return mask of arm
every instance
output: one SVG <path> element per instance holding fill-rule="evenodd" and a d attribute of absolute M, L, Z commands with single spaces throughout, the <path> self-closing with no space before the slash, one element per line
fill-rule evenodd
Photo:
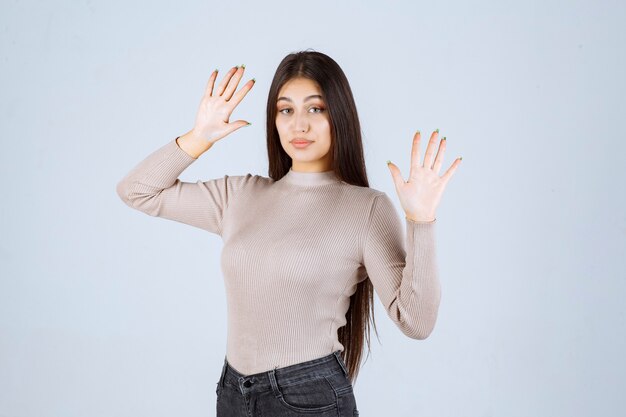
<path fill-rule="evenodd" d="M 425 339 L 430 335 L 436 322 L 441 296 L 441 292 L 436 259 L 434 231 L 436 219 L 430 222 L 416 222 L 405 217 L 406 233 L 406 252 L 404 246 L 404 234 L 400 220 L 389 197 L 385 193 L 375 196 L 365 239 L 363 253 L 363 262 L 374 288 L 386 310 L 388 315 L 404 334 L 413 339 Z"/>
<path fill-rule="evenodd" d="M 183 136 L 179 145 L 176 138 L 152 153 L 128 173 L 117 185 L 116 190 L 122 201 L 130 207 L 155 217 L 160 217 L 184 223 L 220 235 L 222 231 L 223 212 L 228 202 L 229 186 L 228 176 L 203 182 L 182 182 L 177 177 L 198 158 L 186 153 L 191 152 L 198 156 L 206 150 L 198 147 L 198 142 L 187 140 L 188 136 Z M 185 146 L 186 151 L 180 147 Z"/>

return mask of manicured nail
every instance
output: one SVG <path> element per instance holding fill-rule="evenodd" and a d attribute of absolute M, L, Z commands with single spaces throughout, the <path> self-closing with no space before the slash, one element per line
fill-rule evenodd
<path fill-rule="evenodd" d="M 242 64 L 241 67 L 244 68 L 245 68 L 245 64 Z"/>
<path fill-rule="evenodd" d="M 419 129 L 418 131 L 417 129 L 416 134 L 420 134 L 421 133 Z"/>
<path fill-rule="evenodd" d="M 462 160 L 464 158 L 461 157 L 458 159 Z"/>
<path fill-rule="evenodd" d="M 215 72 L 219 72 L 219 69 L 216 68 L 214 71 Z"/>
<path fill-rule="evenodd" d="M 443 137 L 442 140 L 446 140 L 446 137 Z"/>
<path fill-rule="evenodd" d="M 246 126 L 249 126 L 253 123 L 248 122 Z"/>
<path fill-rule="evenodd" d="M 389 160 L 387 160 L 386 163 L 389 164 L 392 162 Z"/>
<path fill-rule="evenodd" d="M 253 78 L 252 81 L 255 82 L 255 78 Z"/>
<path fill-rule="evenodd" d="M 439 129 L 437 128 L 435 132 L 438 133 L 439 133 Z"/>
<path fill-rule="evenodd" d="M 238 70 L 239 66 L 239 65 L 237 65 L 236 67 Z"/>

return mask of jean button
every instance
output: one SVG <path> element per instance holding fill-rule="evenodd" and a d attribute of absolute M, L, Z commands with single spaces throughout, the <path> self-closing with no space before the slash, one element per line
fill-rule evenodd
<path fill-rule="evenodd" d="M 243 383 L 244 387 L 248 388 L 253 384 L 249 381 L 251 380 L 247 380 Z"/>

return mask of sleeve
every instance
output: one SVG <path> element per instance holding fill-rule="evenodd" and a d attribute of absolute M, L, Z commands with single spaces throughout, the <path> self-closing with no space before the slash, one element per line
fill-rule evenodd
<path fill-rule="evenodd" d="M 142 161 L 125 176 L 116 186 L 117 193 L 124 203 L 131 207 L 154 217 L 160 217 L 190 225 L 221 236 L 223 213 L 228 203 L 229 189 L 229 176 L 206 181 L 188 182 L 183 182 L 178 179 L 179 175 L 198 158 L 194 158 L 181 149 L 176 142 L 176 138 L 154 152 Z"/>
<path fill-rule="evenodd" d="M 441 296 L 441 292 L 436 259 L 434 231 L 436 219 L 430 222 L 415 222 L 405 217 L 406 233 L 406 251 L 404 244 L 402 225 L 391 199 L 384 192 L 374 198 L 363 248 L 363 264 L 377 294 L 391 319 L 406 336 L 415 339 L 426 339 L 435 327 Z"/>

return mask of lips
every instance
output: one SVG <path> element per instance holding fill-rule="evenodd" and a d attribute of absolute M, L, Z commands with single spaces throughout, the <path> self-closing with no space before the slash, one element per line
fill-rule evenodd
<path fill-rule="evenodd" d="M 295 144 L 304 144 L 312 142 L 311 140 L 307 140 L 302 138 L 294 138 L 291 142 Z"/>
<path fill-rule="evenodd" d="M 297 149 L 303 149 L 308 148 L 308 147 L 313 141 L 308 140 L 300 138 L 296 138 L 291 141 L 292 146 Z"/>

